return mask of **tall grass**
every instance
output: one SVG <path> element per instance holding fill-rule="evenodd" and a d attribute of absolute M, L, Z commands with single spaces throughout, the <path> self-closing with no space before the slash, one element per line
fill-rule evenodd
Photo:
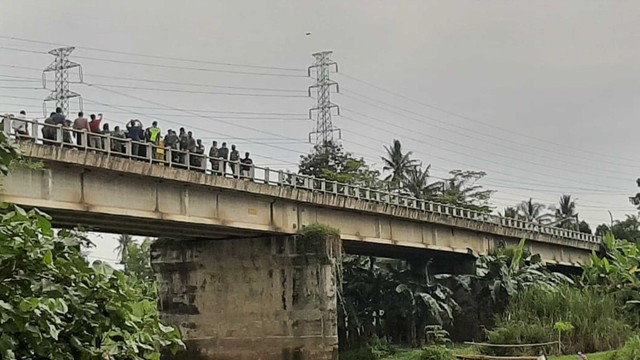
<path fill-rule="evenodd" d="M 614 296 L 592 287 L 582 288 L 563 286 L 553 289 L 533 286 L 525 290 L 514 298 L 503 315 L 498 316 L 496 329 L 488 332 L 488 340 L 493 343 L 507 343 L 511 344 L 548 342 L 557 340 L 558 334 L 554 327 L 555 322 L 569 322 L 575 327 L 572 331 L 562 334 L 562 353 L 591 352 L 604 351 L 620 347 L 629 336 L 630 326 L 626 323 L 624 314 L 620 310 L 620 305 Z M 522 349 L 520 353 L 526 352 L 535 356 L 540 349 Z M 507 355 L 513 350 L 504 350 L 488 349 L 493 352 Z M 550 347 L 543 350 L 548 353 L 552 352 L 558 347 Z"/>

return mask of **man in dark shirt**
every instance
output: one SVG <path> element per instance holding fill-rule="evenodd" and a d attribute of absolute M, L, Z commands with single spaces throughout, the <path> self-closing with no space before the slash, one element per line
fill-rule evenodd
<path fill-rule="evenodd" d="M 44 140 L 43 142 L 46 144 L 52 144 L 55 142 L 56 136 L 56 128 L 52 126 L 55 125 L 53 121 L 53 117 L 54 117 L 56 113 L 51 113 L 50 116 L 43 122 L 46 124 L 42 129 L 42 133 Z"/>
<path fill-rule="evenodd" d="M 144 141 L 144 132 L 141 123 L 136 119 L 131 119 L 126 125 L 128 136 L 128 138 L 132 140 L 131 149 L 131 155 L 134 157 L 139 157 L 141 153 L 140 148 L 141 147 L 139 143 Z"/>
<path fill-rule="evenodd" d="M 229 161 L 231 169 L 232 174 L 234 174 L 236 178 L 239 173 L 239 152 L 236 148 L 236 144 L 231 146 L 231 151 L 229 157 Z"/>
<path fill-rule="evenodd" d="M 64 125 L 65 120 L 66 118 L 64 114 L 63 115 L 62 110 L 59 106 L 57 109 L 56 107 L 56 111 L 52 118 L 53 122 L 53 124 L 58 125 Z"/>
<path fill-rule="evenodd" d="M 199 168 L 203 168 L 202 170 L 206 171 L 206 163 L 204 160 L 204 155 L 205 149 L 201 139 L 197 139 L 194 153 L 196 154 L 194 156 L 193 154 L 194 161 L 194 165 L 198 167 Z M 205 164 L 204 168 L 203 164 Z"/>
<path fill-rule="evenodd" d="M 188 157 L 190 166 L 197 166 L 194 160 L 198 157 L 192 155 L 196 150 L 196 142 L 191 131 L 190 130 L 187 134 L 186 142 L 187 144 L 186 150 L 188 151 L 189 155 Z"/>
<path fill-rule="evenodd" d="M 171 149 L 170 154 L 171 152 L 171 161 L 174 163 L 178 161 L 179 159 L 179 154 L 175 151 L 173 151 L 178 149 L 178 137 L 174 131 L 170 129 L 169 129 L 164 139 L 164 145 L 166 149 Z"/>
<path fill-rule="evenodd" d="M 183 126 L 181 129 L 180 127 L 178 138 L 179 136 L 179 143 L 180 147 L 179 160 L 180 163 L 186 166 L 187 155 L 188 149 L 188 136 Z"/>
<path fill-rule="evenodd" d="M 227 163 L 229 152 L 226 142 L 222 142 L 222 146 L 218 151 L 218 158 L 220 158 L 223 160 L 222 165 L 222 169 L 220 169 L 223 176 L 225 175 L 226 171 Z"/>
<path fill-rule="evenodd" d="M 219 160 L 216 159 L 219 157 L 218 151 L 219 153 L 219 149 L 217 147 L 217 141 L 214 140 L 211 147 L 209 151 L 209 154 L 211 166 L 212 171 L 214 175 L 219 171 Z"/>
<path fill-rule="evenodd" d="M 111 147 L 112 151 L 121 154 L 125 152 L 125 144 L 123 140 L 120 140 L 125 138 L 125 134 L 121 131 L 119 126 L 114 126 L 114 130 L 111 134 L 112 139 L 111 140 Z"/>
<path fill-rule="evenodd" d="M 246 152 L 244 157 L 241 161 L 242 166 L 241 164 L 242 177 L 246 180 L 248 180 L 252 178 L 251 173 L 251 171 L 253 163 L 252 159 L 249 157 L 251 153 L 247 152 Z"/>

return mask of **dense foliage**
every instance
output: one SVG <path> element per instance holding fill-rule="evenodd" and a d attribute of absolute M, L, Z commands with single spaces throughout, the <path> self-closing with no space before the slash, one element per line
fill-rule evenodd
<path fill-rule="evenodd" d="M 541 259 L 539 255 L 530 253 L 523 240 L 518 246 L 497 249 L 491 254 L 479 257 L 475 262 L 475 274 L 454 276 L 450 275 L 438 275 L 438 279 L 445 282 L 449 288 L 453 289 L 455 301 L 460 305 L 460 311 L 455 314 L 456 327 L 451 329 L 453 337 L 457 339 L 482 339 L 485 335 L 483 329 L 494 327 L 495 315 L 503 313 L 512 299 L 529 287 L 536 285 L 548 288 L 553 288 L 562 284 L 573 284 L 571 279 L 559 273 L 549 271 Z"/>
<path fill-rule="evenodd" d="M 518 344 L 541 343 L 556 341 L 558 337 L 557 323 L 561 322 L 572 325 L 563 335 L 562 346 L 563 353 L 592 352 L 614 349 L 622 345 L 627 338 L 631 328 L 624 313 L 620 311 L 619 303 L 615 296 L 605 291 L 593 287 L 579 288 L 568 284 L 554 288 L 535 286 L 529 287 L 515 296 L 504 313 L 498 316 L 495 329 L 488 332 L 488 339 L 490 343 Z M 498 355 L 513 355 L 515 351 L 525 354 L 531 354 L 539 350 L 534 348 L 493 348 L 487 349 Z M 547 353 L 556 353 L 557 345 L 545 348 Z"/>
<path fill-rule="evenodd" d="M 159 322 L 154 285 L 128 276 L 102 263 L 88 264 L 81 252 L 81 246 L 88 244 L 86 239 L 65 230 L 55 235 L 47 216 L 35 210 L 27 212 L 17 208 L 6 208 L 0 219 L 0 350 L 0 358 L 5 359 L 102 360 L 106 359 L 125 360 L 159 359 L 161 349 L 168 348 L 174 351 L 183 347 L 178 330 Z"/>
<path fill-rule="evenodd" d="M 298 174 L 312 176 L 316 178 L 339 182 L 340 183 L 357 185 L 375 188 L 381 185 L 379 179 L 380 173 L 375 170 L 371 170 L 363 158 L 356 158 L 350 153 L 344 151 L 341 145 L 333 142 L 320 145 L 316 145 L 310 154 L 301 156 Z"/>
<path fill-rule="evenodd" d="M 630 338 L 621 349 L 615 351 L 609 360 L 635 360 L 640 359 L 640 335 L 635 335 Z"/>
<path fill-rule="evenodd" d="M 457 309 L 457 305 L 451 296 L 451 291 L 422 272 L 413 270 L 403 262 L 391 260 L 377 260 L 368 257 L 352 256 L 345 259 L 343 263 L 343 298 L 339 311 L 339 336 L 341 348 L 349 348 L 363 346 L 372 338 L 380 338 L 399 344 L 419 346 L 425 343 L 428 325 L 441 325 L 449 323 L 453 320 L 453 312 Z"/>
<path fill-rule="evenodd" d="M 127 245 L 127 250 L 123 253 L 125 254 L 121 261 L 124 267 L 124 272 L 129 276 L 134 276 L 138 279 L 147 282 L 151 282 L 155 281 L 155 276 L 150 261 L 150 257 L 151 245 L 153 244 L 154 240 L 147 238 L 140 243 L 133 241 Z"/>
<path fill-rule="evenodd" d="M 596 229 L 596 234 L 602 236 L 603 236 L 609 233 L 613 235 L 617 239 L 630 241 L 640 246 L 640 220 L 637 215 L 627 215 L 624 220 L 615 220 L 611 225 L 603 224 L 599 225 Z"/>

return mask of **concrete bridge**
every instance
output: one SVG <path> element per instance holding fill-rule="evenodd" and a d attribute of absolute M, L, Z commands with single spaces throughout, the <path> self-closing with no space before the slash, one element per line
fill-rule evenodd
<path fill-rule="evenodd" d="M 21 141 L 20 146 L 26 158 L 42 162 L 44 168 L 18 167 L 7 176 L 2 185 L 0 199 L 27 207 L 37 207 L 51 214 L 55 225 L 63 227 L 83 226 L 90 230 L 164 237 L 155 245 L 152 262 L 161 280 L 161 310 L 165 320 L 181 327 L 190 352 L 180 359 L 332 359 L 337 358 L 335 244 L 330 238 L 318 244 L 304 244 L 293 235 L 308 224 L 323 223 L 339 229 L 346 252 L 418 260 L 434 258 L 443 271 L 457 271 L 477 255 L 486 254 L 495 247 L 515 244 L 525 238 L 532 252 L 539 253 L 546 262 L 572 267 L 587 261 L 592 251 L 599 249 L 599 239 L 589 235 L 527 223 L 405 197 L 396 194 L 283 173 L 256 166 L 239 178 L 213 174 L 206 164 L 219 160 L 205 158 L 202 166 L 190 169 L 177 167 L 169 161 L 146 158 L 134 160 L 130 144 L 124 153 L 113 153 L 109 149 L 75 149 L 59 143 L 42 145 L 37 141 Z"/>

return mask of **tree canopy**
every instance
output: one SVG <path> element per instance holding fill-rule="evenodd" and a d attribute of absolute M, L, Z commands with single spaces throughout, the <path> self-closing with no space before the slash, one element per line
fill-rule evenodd
<path fill-rule="evenodd" d="M 155 284 L 128 276 L 99 261 L 90 265 L 81 252 L 81 246 L 90 244 L 83 237 L 65 230 L 54 234 L 48 216 L 36 210 L 26 211 L 18 207 L 6 207 L 0 221 L 0 354 L 2 359 L 101 360 L 105 359 L 122 360 L 159 359 L 161 350 L 167 347 L 175 352 L 183 347 L 178 329 L 164 325 L 159 321 Z"/>

